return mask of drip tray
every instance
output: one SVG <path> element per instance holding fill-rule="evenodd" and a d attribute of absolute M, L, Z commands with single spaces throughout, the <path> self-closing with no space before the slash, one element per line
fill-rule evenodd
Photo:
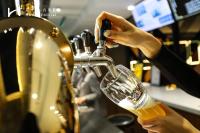
<path fill-rule="evenodd" d="M 135 119 L 134 116 L 127 114 L 116 114 L 112 115 L 107 117 L 107 118 L 110 122 L 116 126 L 120 127 L 121 126 L 126 126 L 133 123 Z"/>

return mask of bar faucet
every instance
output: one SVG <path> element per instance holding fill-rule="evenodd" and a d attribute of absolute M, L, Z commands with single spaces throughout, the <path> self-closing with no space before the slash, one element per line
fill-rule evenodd
<path fill-rule="evenodd" d="M 78 35 L 76 36 L 75 36 L 71 42 L 73 43 L 71 44 L 74 45 L 74 49 L 73 48 L 75 56 L 80 56 L 81 52 L 83 51 L 82 46 L 83 46 L 83 42 L 82 38 Z M 73 47 L 73 46 L 72 46 L 72 47 Z"/>
<path fill-rule="evenodd" d="M 81 33 L 81 37 L 83 41 L 83 43 L 85 54 L 91 55 L 91 52 L 90 45 L 94 44 L 93 43 L 93 39 L 92 41 L 93 36 L 91 32 L 87 29 L 86 29 Z"/>
<path fill-rule="evenodd" d="M 92 40 L 92 34 L 87 30 L 86 29 L 83 33 L 82 31 L 81 37 L 83 41 L 84 48 L 84 52 L 80 54 L 76 54 L 74 57 L 74 66 L 80 66 L 83 68 L 92 67 L 95 72 L 99 78 L 101 75 L 101 71 L 99 67 L 102 66 L 106 66 L 106 67 L 111 73 L 113 77 L 117 77 L 117 71 L 115 68 L 114 62 L 112 58 L 106 55 L 106 45 L 105 47 L 106 41 L 106 37 L 103 35 L 106 30 L 111 29 L 111 24 L 109 20 L 106 19 L 102 21 L 102 25 L 99 36 L 100 40 L 98 44 L 97 49 L 92 53 L 90 50 L 90 45 L 94 43 L 94 40 Z M 76 50 L 77 52 L 77 49 Z"/>

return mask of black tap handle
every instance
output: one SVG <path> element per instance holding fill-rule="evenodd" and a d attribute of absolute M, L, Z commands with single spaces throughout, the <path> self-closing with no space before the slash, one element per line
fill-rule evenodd
<path fill-rule="evenodd" d="M 82 48 L 83 46 L 83 42 L 82 38 L 78 35 L 76 35 L 73 39 L 76 50 L 80 49 L 80 50 L 84 49 Z"/>
<path fill-rule="evenodd" d="M 83 40 L 84 43 L 82 44 L 86 47 L 90 47 L 89 46 L 94 44 L 94 37 L 91 32 L 87 29 L 85 29 L 81 34 L 81 36 Z"/>
<path fill-rule="evenodd" d="M 73 38 L 71 41 L 70 39 L 70 45 L 74 54 L 76 51 L 74 43 L 74 42 Z"/>
<path fill-rule="evenodd" d="M 107 30 L 111 30 L 111 24 L 110 20 L 106 19 L 102 20 L 102 25 L 100 31 L 100 38 L 98 39 L 105 41 L 106 39 L 105 35 L 104 37 L 104 32 Z"/>

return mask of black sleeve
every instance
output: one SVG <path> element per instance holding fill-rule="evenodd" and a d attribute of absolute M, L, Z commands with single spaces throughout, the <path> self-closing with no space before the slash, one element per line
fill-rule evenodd
<path fill-rule="evenodd" d="M 188 93 L 199 98 L 200 98 L 200 75 L 196 72 L 188 65 L 183 61 L 175 54 L 166 47 L 163 45 L 160 51 L 157 56 L 153 59 L 149 59 L 154 65 L 158 67 L 163 75 L 170 81 L 171 81 L 175 83 L 182 89 Z"/>

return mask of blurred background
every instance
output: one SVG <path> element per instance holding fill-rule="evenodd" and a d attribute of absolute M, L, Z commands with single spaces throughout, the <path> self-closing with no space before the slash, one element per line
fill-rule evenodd
<path fill-rule="evenodd" d="M 41 17 L 49 20 L 62 30 L 66 38 L 72 40 L 75 35 L 80 35 L 83 30 L 88 29 L 93 33 L 95 24 L 96 17 L 103 11 L 106 11 L 123 17 L 141 29 L 150 33 L 157 37 L 165 45 L 172 50 L 198 73 L 200 73 L 200 1 L 198 0 L 122 0 L 40 0 L 40 9 Z M 155 66 L 150 63 L 138 49 L 131 51 L 128 47 L 120 46 L 119 47 L 107 50 L 107 55 L 113 58 L 116 64 L 122 64 L 130 69 L 147 87 L 152 97 L 165 103 L 175 109 L 193 123 L 196 127 L 200 129 L 200 99 L 193 97 L 180 90 L 178 86 L 170 80 L 165 78 L 165 74 L 160 72 Z M 95 120 L 96 114 L 86 114 L 83 119 L 83 123 L 88 120 L 95 121 L 109 122 L 115 128 L 120 129 L 119 132 L 132 133 L 134 132 L 141 133 L 147 132 L 138 124 L 135 116 L 127 111 L 115 105 L 107 98 L 102 93 L 101 103 L 103 103 L 102 112 L 104 109 L 103 117 Z M 0 0 L 0 19 L 2 19 L 15 16 L 15 0 Z M 11 44 L 16 37 L 16 33 L 10 33 L 8 38 L 1 38 L 0 43 Z M 99 126 L 93 125 L 89 125 L 91 133 Z M 90 133 L 86 129 L 82 129 L 82 132 Z M 54 79 L 50 79 L 49 84 L 55 81 Z M 130 121 L 126 124 L 122 124 L 125 120 Z M 1 50 L 3 51 L 6 49 L 1 46 Z M 47 53 L 47 57 L 51 55 L 51 53 Z M 44 71 L 47 73 L 52 73 L 48 71 Z M 11 82 L 9 84 L 17 84 Z"/>

